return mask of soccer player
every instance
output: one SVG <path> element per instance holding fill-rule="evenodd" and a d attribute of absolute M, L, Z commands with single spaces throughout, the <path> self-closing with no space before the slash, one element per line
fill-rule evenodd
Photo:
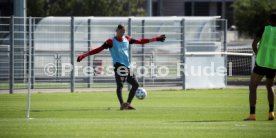
<path fill-rule="evenodd" d="M 255 109 L 256 111 L 257 92 L 256 94 L 257 88 L 258 86 L 264 76 L 266 76 L 266 82 L 267 96 L 269 104 L 269 111 L 268 120 L 274 120 L 274 95 L 275 95 L 273 86 L 276 70 L 276 14 L 274 11 L 269 17 L 269 25 L 266 26 L 258 32 L 252 44 L 252 46 L 253 50 L 256 55 L 256 61 L 255 66 L 251 75 L 249 89 L 250 116 L 243 120 L 249 121 L 252 120 L 256 120 Z M 258 47 L 257 48 L 258 42 L 260 42 Z"/>
<path fill-rule="evenodd" d="M 114 71 L 115 73 L 115 78 L 117 86 L 117 91 L 116 89 L 118 99 L 120 104 L 120 110 L 135 110 L 135 109 L 131 104 L 133 98 L 134 98 L 137 88 L 138 90 L 139 85 L 134 73 L 130 72 L 129 53 L 128 55 L 129 45 L 132 44 L 146 44 L 146 43 L 158 41 L 163 42 L 165 41 L 166 37 L 165 35 L 156 36 L 156 37 L 150 39 L 146 38 L 142 39 L 134 39 L 129 36 L 125 36 L 125 29 L 124 25 L 120 24 L 119 24 L 116 30 L 116 36 L 112 38 L 105 41 L 102 46 L 92 50 L 89 52 L 78 56 L 77 61 L 78 62 L 79 62 L 85 58 L 85 57 L 96 54 L 100 52 L 105 49 L 109 49 L 111 56 L 113 60 Z M 130 90 L 128 97 L 127 102 L 123 102 L 122 91 L 123 85 L 125 81 L 126 81 L 133 86 Z"/>

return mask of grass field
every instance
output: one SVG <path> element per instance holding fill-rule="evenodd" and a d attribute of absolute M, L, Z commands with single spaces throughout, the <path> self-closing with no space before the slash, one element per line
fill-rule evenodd
<path fill-rule="evenodd" d="M 235 137 L 248 138 L 276 138 L 276 121 L 267 121 L 268 109 L 265 90 L 261 89 L 258 93 L 257 112 L 257 121 L 253 122 L 246 122 L 241 120 L 248 115 L 248 93 L 247 89 L 222 89 L 218 90 L 198 90 L 176 91 L 148 91 L 148 97 L 144 100 L 139 100 L 135 99 L 132 104 L 138 109 L 134 111 L 119 111 L 119 106 L 115 92 L 71 93 L 42 93 L 32 94 L 31 101 L 31 120 L 25 119 L 27 94 L 0 94 L 0 138 L 17 137 L 51 137 L 62 137 L 66 138 L 73 137 L 102 137 L 123 138 L 160 137 L 167 138 L 186 137 L 190 138 L 194 137 L 211 138 L 217 137 L 221 138 L 226 137 L 231 138 Z M 124 92 L 125 99 L 128 92 Z"/>

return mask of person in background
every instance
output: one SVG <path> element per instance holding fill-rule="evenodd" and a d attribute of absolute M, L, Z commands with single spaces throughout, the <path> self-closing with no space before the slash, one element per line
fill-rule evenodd
<path fill-rule="evenodd" d="M 255 121 L 256 119 L 256 112 L 257 92 L 257 88 L 259 84 L 264 76 L 266 77 L 266 82 L 267 96 L 269 105 L 269 109 L 268 120 L 274 120 L 275 116 L 274 115 L 274 99 L 275 95 L 273 86 L 276 70 L 276 12 L 273 12 L 269 17 L 269 25 L 266 26 L 261 29 L 257 34 L 252 44 L 252 48 L 254 52 L 256 55 L 256 61 L 255 66 L 251 75 L 250 83 L 249 88 L 249 95 L 250 113 L 249 117 L 248 117 L 243 120 L 248 121 Z M 259 42 L 259 47 L 258 45 Z"/>

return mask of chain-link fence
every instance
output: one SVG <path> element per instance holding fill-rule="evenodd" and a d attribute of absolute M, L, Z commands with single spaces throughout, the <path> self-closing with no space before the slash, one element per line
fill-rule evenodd
<path fill-rule="evenodd" d="M 132 44 L 129 49 L 130 59 L 135 73 L 141 86 L 146 87 L 177 87 L 185 89 L 194 88 L 224 88 L 227 80 L 227 56 L 222 52 L 226 52 L 226 30 L 227 22 L 217 17 L 47 17 L 43 18 L 31 17 L 26 18 L 10 17 L 1 17 L 0 32 L 0 55 L 1 59 L 0 76 L 0 90 L 9 90 L 11 94 L 14 89 L 25 89 L 29 85 L 34 89 L 44 88 L 42 89 L 59 88 L 70 89 L 72 92 L 79 88 L 105 88 L 116 87 L 113 72 L 112 59 L 108 50 L 105 50 L 98 54 L 89 57 L 80 62 L 76 62 L 77 56 L 83 53 L 102 45 L 109 38 L 114 37 L 116 28 L 118 24 L 124 24 L 127 29 L 126 35 L 136 39 L 145 38 L 151 38 L 158 35 L 166 34 L 167 38 L 165 42 L 155 42 L 142 45 L 136 44 Z M 220 71 L 209 69 L 203 67 L 212 67 L 216 68 L 223 67 L 225 69 Z M 201 73 L 205 71 L 211 75 Z M 28 82 L 29 74 L 31 80 Z"/>

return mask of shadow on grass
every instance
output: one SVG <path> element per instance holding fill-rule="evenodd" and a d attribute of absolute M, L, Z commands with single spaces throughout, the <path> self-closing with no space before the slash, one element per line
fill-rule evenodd
<path fill-rule="evenodd" d="M 212 122 L 233 122 L 238 120 L 180 120 L 178 121 L 168 121 L 168 123 L 193 123 L 191 122 L 197 123 Z"/>
<path fill-rule="evenodd" d="M 106 108 L 96 108 L 82 109 L 56 109 L 42 110 L 30 110 L 30 112 L 65 112 L 63 111 L 67 112 L 65 111 L 74 112 L 83 112 L 98 111 L 104 111 L 115 110 L 118 108 L 114 107 L 110 107 Z"/>

